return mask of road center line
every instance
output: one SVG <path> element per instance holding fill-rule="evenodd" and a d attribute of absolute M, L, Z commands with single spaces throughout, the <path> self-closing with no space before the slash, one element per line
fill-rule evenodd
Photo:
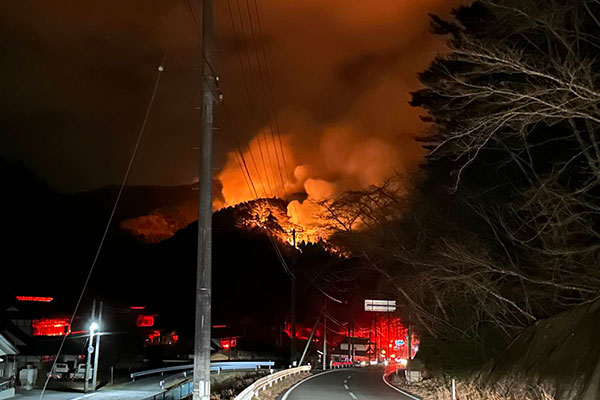
<path fill-rule="evenodd" d="M 353 398 L 352 399 L 356 400 L 358 399 L 356 395 L 354 393 L 350 392 L 349 391 L 349 395 Z"/>
<path fill-rule="evenodd" d="M 336 372 L 340 372 L 340 370 L 334 369 L 333 370 L 329 370 L 315 375 L 312 375 L 305 379 L 297 383 L 293 386 L 286 392 L 285 393 L 282 399 L 283 400 L 287 400 L 291 392 L 297 387 L 306 382 L 310 380 L 318 377 L 325 374 Z"/>
<path fill-rule="evenodd" d="M 344 388 L 347 390 L 349 390 L 349 386 L 345 384 L 344 383 Z"/>

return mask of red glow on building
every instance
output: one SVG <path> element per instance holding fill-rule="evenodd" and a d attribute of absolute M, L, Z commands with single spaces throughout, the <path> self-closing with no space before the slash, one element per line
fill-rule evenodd
<path fill-rule="evenodd" d="M 133 310 L 143 310 L 147 307 L 143 306 L 130 306 L 130 309 Z"/>
<path fill-rule="evenodd" d="M 136 326 L 139 327 L 152 327 L 154 324 L 154 316 L 152 315 L 138 315 L 136 322 Z"/>
<path fill-rule="evenodd" d="M 53 301 L 53 297 L 30 296 L 16 296 L 17 300 L 21 301 L 32 302 L 49 302 Z"/>
<path fill-rule="evenodd" d="M 308 340 L 310 336 L 312 331 L 312 327 L 306 326 L 302 324 L 296 324 L 296 338 L 302 340 Z M 287 323 L 285 327 L 284 331 L 290 339 L 292 337 L 291 330 L 291 323 Z M 320 326 L 316 331 L 314 335 L 312 339 L 318 342 L 322 332 L 321 331 Z"/>
<path fill-rule="evenodd" d="M 220 344 L 222 348 L 227 350 L 228 349 L 233 348 L 237 346 L 237 339 L 235 338 L 224 338 L 220 339 Z"/>
<path fill-rule="evenodd" d="M 34 336 L 64 336 L 70 334 L 71 330 L 70 324 L 70 320 L 66 318 L 55 318 L 53 319 L 37 319 L 32 321 L 32 328 Z"/>

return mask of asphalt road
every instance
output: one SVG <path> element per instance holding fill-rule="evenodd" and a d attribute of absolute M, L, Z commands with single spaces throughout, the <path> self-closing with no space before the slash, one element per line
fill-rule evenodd
<path fill-rule="evenodd" d="M 343 369 L 334 370 L 315 375 L 293 387 L 281 396 L 281 400 L 402 400 L 419 400 L 416 396 L 406 395 L 388 386 L 383 380 L 384 368 L 380 367 L 365 367 L 367 368 Z"/>

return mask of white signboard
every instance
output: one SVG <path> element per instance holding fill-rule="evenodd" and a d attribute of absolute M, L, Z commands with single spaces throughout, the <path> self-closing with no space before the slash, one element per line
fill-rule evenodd
<path fill-rule="evenodd" d="M 364 301 L 364 307 L 365 311 L 378 312 L 392 312 L 396 310 L 396 300 L 372 300 L 368 299 Z"/>

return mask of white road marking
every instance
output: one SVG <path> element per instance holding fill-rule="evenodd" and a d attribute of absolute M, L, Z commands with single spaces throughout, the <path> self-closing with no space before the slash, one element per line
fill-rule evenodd
<path fill-rule="evenodd" d="M 345 379 L 349 380 L 352 376 L 353 375 L 350 375 Z"/>
<path fill-rule="evenodd" d="M 344 388 L 347 390 L 349 390 L 349 386 L 345 384 L 344 383 Z"/>
<path fill-rule="evenodd" d="M 424 400 L 422 399 L 400 389 L 391 384 L 386 380 L 386 376 L 391 374 L 391 373 L 386 375 L 385 372 L 384 375 L 383 374 L 382 379 L 386 385 L 387 385 L 398 392 L 406 396 L 415 400 Z"/>
<path fill-rule="evenodd" d="M 99 394 L 97 393 L 91 393 L 89 394 L 88 394 L 71 399 L 74 400 L 79 400 L 89 397 Z"/>
<path fill-rule="evenodd" d="M 323 372 L 319 374 L 313 375 L 297 383 L 288 390 L 282 398 L 281 400 L 287 400 L 288 397 L 291 392 L 301 384 L 307 381 L 325 374 L 335 372 L 339 372 L 340 370 L 333 369 L 335 370 L 330 370 Z"/>
<path fill-rule="evenodd" d="M 350 392 L 349 391 L 349 395 L 353 398 L 352 399 L 356 400 L 358 399 L 356 395 L 354 393 Z"/>

